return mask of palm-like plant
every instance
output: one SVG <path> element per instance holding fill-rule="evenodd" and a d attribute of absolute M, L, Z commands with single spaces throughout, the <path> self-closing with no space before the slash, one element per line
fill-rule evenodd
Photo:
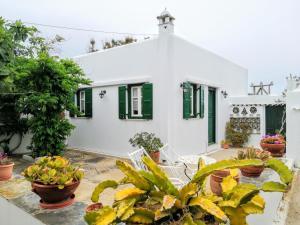
<path fill-rule="evenodd" d="M 263 213 L 265 205 L 264 199 L 259 194 L 260 191 L 270 191 L 283 192 L 287 190 L 287 186 L 292 180 L 293 176 L 291 171 L 280 161 L 275 159 L 271 159 L 264 161 L 258 159 L 244 160 L 225 160 L 206 166 L 202 166 L 194 176 L 192 180 L 183 187 L 179 189 L 174 186 L 163 171 L 148 157 L 144 157 L 143 160 L 149 171 L 137 171 L 128 163 L 121 161 L 117 161 L 118 168 L 125 174 L 125 178 L 118 182 L 110 180 L 100 183 L 95 189 L 91 198 L 93 202 L 98 202 L 100 194 L 107 188 L 116 188 L 120 185 L 131 183 L 134 187 L 128 187 L 115 193 L 115 200 L 112 206 L 106 206 L 101 209 L 91 212 L 86 213 L 85 218 L 86 222 L 90 225 L 106 225 L 119 222 L 141 224 L 182 224 L 186 225 L 209 224 L 216 222 L 223 224 L 230 220 L 231 225 L 241 225 L 246 224 L 246 216 L 250 214 Z M 206 181 L 209 175 L 217 170 L 238 168 L 251 165 L 268 167 L 274 170 L 280 175 L 281 183 L 277 182 L 265 182 L 262 187 L 258 187 L 253 184 L 238 184 L 231 175 L 226 177 L 222 183 L 223 195 L 219 197 L 206 190 Z"/>

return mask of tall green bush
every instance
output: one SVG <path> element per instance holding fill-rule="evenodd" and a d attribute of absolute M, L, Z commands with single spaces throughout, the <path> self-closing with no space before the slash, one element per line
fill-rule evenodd
<path fill-rule="evenodd" d="M 78 88 L 80 84 L 88 84 L 89 82 L 85 77 L 79 66 L 70 60 L 60 59 L 56 57 L 50 56 L 48 52 L 43 52 L 33 59 L 27 59 L 22 63 L 22 67 L 18 68 L 20 73 L 15 81 L 22 91 L 30 90 L 32 92 L 23 96 L 19 101 L 19 105 L 22 112 L 30 116 L 28 120 L 29 126 L 33 135 L 31 143 L 29 147 L 32 151 L 34 157 L 49 155 L 59 155 L 64 150 L 65 146 L 64 142 L 66 138 L 71 132 L 74 127 L 68 120 L 64 118 L 64 111 L 67 110 L 77 113 L 72 97 Z"/>
<path fill-rule="evenodd" d="M 56 42 L 61 41 L 61 37 L 48 41 L 39 36 L 37 29 L 33 27 L 27 27 L 19 21 L 11 24 L 0 18 L 0 79 L 1 83 L 0 90 L 1 96 L 13 95 L 17 97 L 14 100 L 19 115 L 27 115 L 28 120 L 27 124 L 33 136 L 29 147 L 34 157 L 49 155 L 58 155 L 65 149 L 65 140 L 74 127 L 68 120 L 64 118 L 64 112 L 67 110 L 77 114 L 79 113 L 72 99 L 74 94 L 81 84 L 88 85 L 90 81 L 86 79 L 82 70 L 76 63 L 68 59 L 60 59 L 59 57 L 51 55 L 53 47 Z"/>

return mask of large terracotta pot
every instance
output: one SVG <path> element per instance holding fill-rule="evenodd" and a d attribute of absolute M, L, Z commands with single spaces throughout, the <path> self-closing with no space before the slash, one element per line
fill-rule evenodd
<path fill-rule="evenodd" d="M 248 167 L 244 167 L 240 168 L 240 170 L 243 176 L 250 177 L 259 177 L 263 171 L 264 170 L 264 166 L 246 166 Z"/>
<path fill-rule="evenodd" d="M 260 144 L 263 150 L 269 151 L 270 152 L 272 157 L 282 157 L 284 153 L 285 145 L 286 144 L 271 144 L 263 143 L 261 142 Z"/>
<path fill-rule="evenodd" d="M 13 169 L 14 163 L 11 163 L 7 164 L 0 164 L 0 181 L 2 181 L 9 180 L 12 176 Z"/>
<path fill-rule="evenodd" d="M 33 182 L 32 185 L 32 191 L 38 195 L 40 196 L 42 202 L 51 204 L 65 201 L 71 198 L 81 181 L 77 181 L 67 185 L 62 189 L 58 189 L 58 185 L 46 185 L 38 183 Z"/>
<path fill-rule="evenodd" d="M 160 157 L 160 152 L 158 151 L 152 151 L 154 152 L 150 152 L 149 154 L 152 159 L 155 163 L 159 163 Z"/>
<path fill-rule="evenodd" d="M 210 183 L 211 191 L 217 195 L 220 196 L 222 195 L 222 189 L 221 184 L 224 178 L 230 175 L 230 171 L 228 170 L 218 170 L 220 171 L 215 171 L 210 177 Z M 239 181 L 239 176 L 237 176 L 234 178 L 238 183 Z"/>

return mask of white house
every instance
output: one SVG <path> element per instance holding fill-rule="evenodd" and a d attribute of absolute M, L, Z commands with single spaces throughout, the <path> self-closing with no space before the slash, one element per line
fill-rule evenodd
<path fill-rule="evenodd" d="M 159 34 L 156 38 L 79 56 L 74 58 L 93 82 L 90 88 L 82 88 L 76 95 L 76 103 L 87 116 L 81 117 L 71 117 L 71 121 L 76 127 L 68 141 L 69 147 L 79 148 L 84 150 L 120 156 L 126 156 L 131 147 L 128 141 L 135 133 L 143 131 L 153 132 L 178 153 L 194 154 L 212 150 L 217 148 L 217 143 L 224 138 L 225 124 L 229 119 L 230 111 L 230 105 L 229 98 L 225 98 L 222 93 L 226 92 L 231 96 L 246 96 L 248 91 L 248 78 L 246 69 L 215 54 L 183 39 L 174 34 L 174 19 L 169 12 L 164 11 L 157 18 L 159 22 Z"/>

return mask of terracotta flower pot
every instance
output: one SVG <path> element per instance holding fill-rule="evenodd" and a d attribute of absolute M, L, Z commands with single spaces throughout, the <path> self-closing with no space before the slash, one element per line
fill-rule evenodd
<path fill-rule="evenodd" d="M 264 170 L 264 166 L 246 166 L 248 167 L 244 167 L 240 168 L 240 170 L 243 176 L 248 177 L 259 177 L 263 171 Z"/>
<path fill-rule="evenodd" d="M 220 146 L 224 149 L 229 149 L 229 144 L 223 144 Z"/>
<path fill-rule="evenodd" d="M 221 184 L 224 178 L 230 175 L 230 171 L 228 170 L 218 170 L 220 171 L 215 171 L 210 177 L 210 183 L 211 191 L 217 195 L 220 196 L 222 195 L 222 189 Z M 238 183 L 239 181 L 239 176 L 237 176 L 234 178 Z"/>
<path fill-rule="evenodd" d="M 33 182 L 32 185 L 32 191 L 38 195 L 40 196 L 42 202 L 45 203 L 49 203 L 51 204 L 65 201 L 69 199 L 73 196 L 75 191 L 81 182 L 77 181 L 65 186 L 63 189 L 59 189 L 57 185 L 46 185 L 38 183 Z"/>
<path fill-rule="evenodd" d="M 263 143 L 261 142 L 260 144 L 264 151 L 265 150 L 270 152 L 272 157 L 282 157 L 284 154 L 285 144 L 271 144 Z"/>
<path fill-rule="evenodd" d="M 102 203 L 95 203 L 90 205 L 84 210 L 87 212 L 91 212 L 99 210 L 99 209 L 103 208 L 103 207 Z"/>
<path fill-rule="evenodd" d="M 155 163 L 159 163 L 160 157 L 160 152 L 158 151 L 153 151 L 149 153 L 150 156 Z"/>
<path fill-rule="evenodd" d="M 0 164 L 0 181 L 2 181 L 9 180 L 12 176 L 13 169 L 14 163 L 11 163 L 7 164 Z"/>

